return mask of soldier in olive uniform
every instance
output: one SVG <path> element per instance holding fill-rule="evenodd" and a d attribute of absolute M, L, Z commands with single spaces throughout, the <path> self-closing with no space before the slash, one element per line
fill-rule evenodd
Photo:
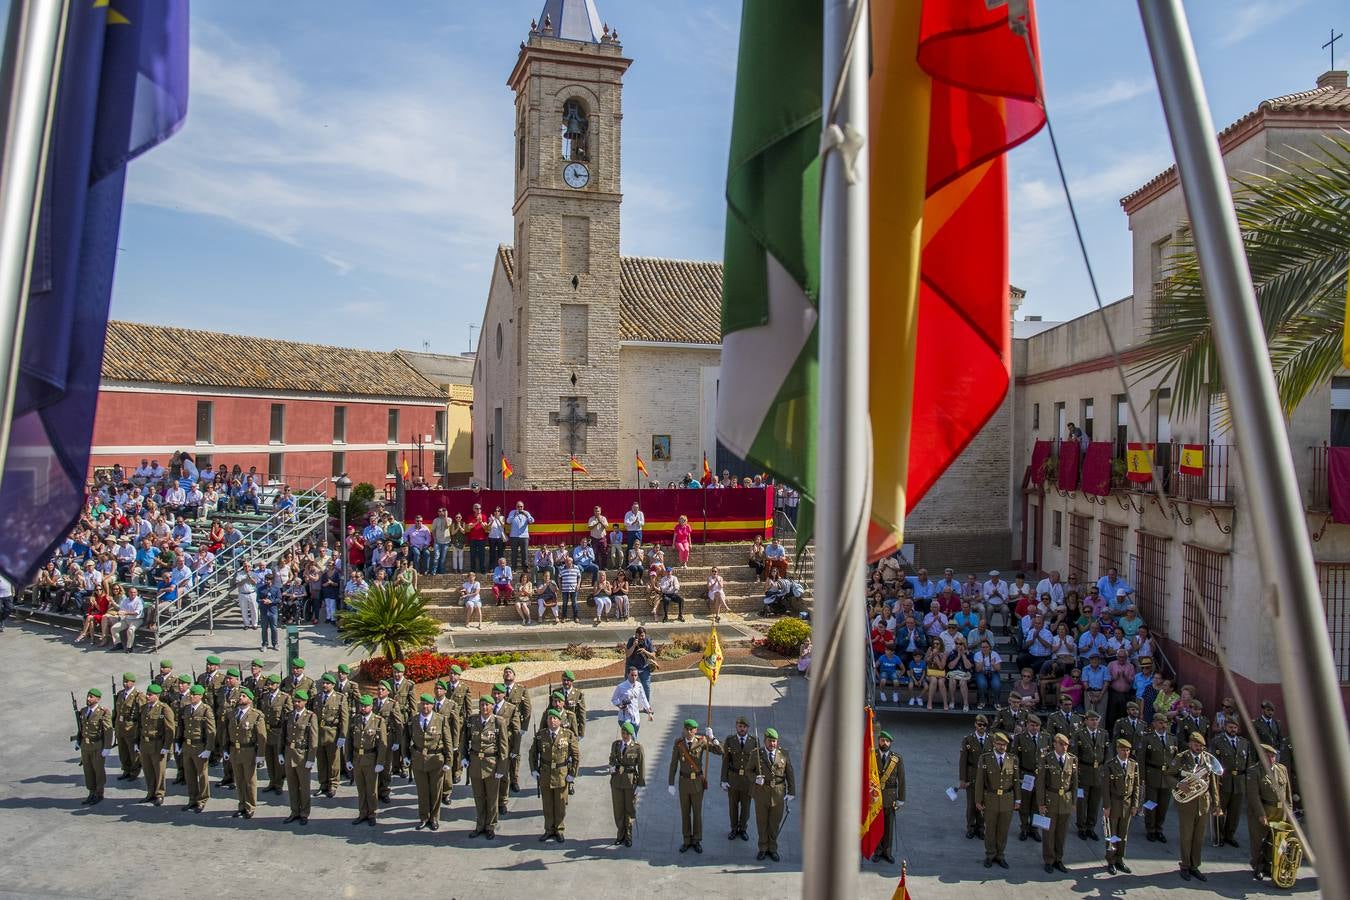
<path fill-rule="evenodd" d="M 513 668 L 507 666 L 503 671 L 503 685 L 505 689 L 505 699 L 517 712 L 517 730 L 509 736 L 510 743 L 509 780 L 510 793 L 520 791 L 518 775 L 519 760 L 523 743 L 523 734 L 530 729 L 532 712 L 531 705 L 527 690 L 515 681 L 516 675 Z M 507 794 L 504 790 L 501 796 L 501 807 L 504 812 Z"/>
<path fill-rule="evenodd" d="M 992 735 L 993 750 L 984 754 L 979 761 L 974 783 L 978 811 L 982 814 L 985 826 L 985 852 L 984 867 L 989 868 L 996 863 L 1005 869 L 1009 867 L 1004 855 L 1010 826 L 1014 814 L 1021 806 L 1020 767 L 1016 758 L 1009 750 L 1008 734 L 1000 731 Z"/>
<path fill-rule="evenodd" d="M 476 826 L 470 837 L 485 834 L 488 839 L 494 838 L 499 815 L 498 796 L 508 764 L 508 723 L 492 711 L 492 701 L 487 697 L 479 697 L 479 713 L 469 718 L 462 732 L 461 741 L 462 766 L 467 769 L 467 776 L 473 792 L 476 810 Z"/>
<path fill-rule="evenodd" d="M 290 814 L 282 824 L 288 824 L 298 820 L 302 826 L 307 824 L 311 808 L 310 780 L 312 771 L 315 765 L 318 742 L 318 719 L 315 713 L 308 708 L 310 698 L 307 691 L 299 688 L 291 697 L 292 710 L 282 719 L 282 746 L 290 809 Z"/>
<path fill-rule="evenodd" d="M 160 684 L 152 684 L 147 688 L 146 702 L 142 705 L 134 741 L 138 747 L 146 783 L 146 796 L 138 802 L 149 802 L 161 807 L 165 794 L 165 773 L 168 755 L 174 744 L 177 733 L 176 716 L 171 706 L 162 700 L 163 688 Z"/>
<path fill-rule="evenodd" d="M 205 703 L 206 688 L 200 684 L 194 684 L 190 691 L 191 699 L 180 717 L 182 753 L 189 799 L 186 809 L 199 813 L 203 811 L 206 802 L 210 797 L 208 769 L 212 748 L 216 747 L 216 727 L 214 711 Z"/>
<path fill-rule="evenodd" d="M 253 818 L 257 803 L 257 764 L 258 754 L 265 749 L 267 742 L 267 727 L 264 715 L 253 706 L 254 693 L 247 688 L 240 688 L 235 708 L 226 719 L 226 733 L 225 754 L 230 764 L 238 794 L 238 808 L 233 817 Z"/>
<path fill-rule="evenodd" d="M 1191 733 L 1196 732 L 1208 735 L 1210 731 L 1210 724 L 1208 719 L 1203 713 L 1203 703 L 1197 699 L 1192 699 L 1187 707 L 1181 711 L 1172 725 L 1172 733 L 1177 737 L 1179 742 Z"/>
<path fill-rule="evenodd" d="M 204 698 L 208 699 L 214 696 L 215 692 L 223 683 L 226 673 L 220 669 L 223 660 L 218 656 L 212 655 L 205 658 L 205 670 L 196 677 L 195 683 L 200 684 L 205 690 Z"/>
<path fill-rule="evenodd" d="M 282 731 L 283 720 L 292 712 L 292 698 L 280 690 L 281 676 L 273 672 L 265 678 L 264 692 L 258 696 L 256 705 L 265 718 L 269 736 L 263 753 L 268 775 L 268 784 L 263 791 L 280 795 L 285 789 L 285 770 Z"/>
<path fill-rule="evenodd" d="M 1141 747 L 1140 759 L 1144 772 L 1145 803 L 1152 802 L 1156 806 L 1145 810 L 1146 839 L 1150 841 L 1167 842 L 1163 827 L 1171 802 L 1171 792 L 1177 781 L 1166 774 L 1166 766 L 1177 756 L 1178 748 L 1176 738 L 1167 730 L 1168 720 L 1166 715 L 1159 713 L 1153 717 L 1153 729 L 1145 734 L 1134 746 Z"/>
<path fill-rule="evenodd" d="M 1219 776 L 1219 808 L 1225 812 L 1220 822 L 1217 840 L 1235 848 L 1240 846 L 1235 837 L 1245 800 L 1249 771 L 1254 764 L 1259 768 L 1260 764 L 1248 741 L 1239 734 L 1240 722 L 1235 716 L 1225 721 L 1223 733 L 1215 737 L 1212 746 L 1212 752 L 1223 767 L 1223 774 Z"/>
<path fill-rule="evenodd" d="M 586 727 L 586 709 L 584 693 L 575 686 L 575 675 L 570 671 L 563 671 L 562 676 L 562 685 L 561 692 L 564 698 L 564 706 L 572 715 L 576 723 L 577 734 L 578 738 L 584 738 Z"/>
<path fill-rule="evenodd" d="M 1060 732 L 1052 738 L 1053 750 L 1041 758 L 1036 781 L 1036 805 L 1042 815 L 1049 818 L 1050 823 L 1043 840 L 1043 861 L 1046 871 L 1068 872 L 1062 861 L 1070 818 L 1075 815 L 1078 784 L 1078 761 L 1069 751 L 1070 735 Z"/>
<path fill-rule="evenodd" d="M 895 833 L 895 817 L 899 808 L 904 805 L 906 793 L 904 761 L 900 754 L 892 749 L 892 736 L 884 730 L 877 735 L 876 762 L 882 797 L 881 813 L 883 820 L 883 836 L 871 858 L 872 863 L 883 859 L 890 864 L 895 862 L 892 852 Z"/>
<path fill-rule="evenodd" d="M 95 804 L 103 799 L 106 781 L 105 761 L 113 744 L 115 725 L 110 711 L 100 705 L 102 694 L 98 688 L 91 688 L 86 695 L 86 707 L 79 712 L 80 729 L 72 738 L 80 755 L 87 792 L 87 796 L 82 804 Z"/>
<path fill-rule="evenodd" d="M 1208 881 L 1199 869 L 1206 828 L 1207 817 L 1213 812 L 1222 818 L 1222 810 L 1218 808 L 1219 799 L 1217 778 L 1210 769 L 1205 758 L 1205 736 L 1195 731 L 1189 737 L 1189 749 L 1177 753 L 1164 770 L 1166 775 L 1175 780 L 1185 772 L 1198 768 L 1202 769 L 1207 780 L 1207 789 L 1195 799 L 1177 804 L 1179 827 L 1179 862 L 1181 878 L 1188 881 L 1193 877 L 1201 881 Z"/>
<path fill-rule="evenodd" d="M 159 661 L 159 672 L 151 678 L 151 683 L 160 685 L 163 691 L 161 698 L 162 702 L 167 700 L 177 680 L 177 676 L 173 674 L 173 662 L 167 658 Z"/>
<path fill-rule="evenodd" d="M 975 719 L 975 732 L 962 738 L 958 762 L 958 789 L 966 793 L 966 839 L 984 838 L 985 820 L 977 807 L 978 796 L 974 789 L 975 778 L 981 757 L 992 749 L 991 740 L 988 733 L 988 719 L 984 714 L 978 714 Z"/>
<path fill-rule="evenodd" d="M 330 798 L 334 797 L 340 776 L 342 751 L 346 743 L 349 718 L 346 700 L 336 689 L 337 677 L 331 673 L 325 673 L 321 678 L 318 695 L 313 701 L 313 710 L 316 714 L 318 727 L 318 747 L 316 756 L 319 782 L 318 792 Z"/>
<path fill-rule="evenodd" d="M 506 813 L 510 791 L 508 789 L 517 777 L 510 771 L 518 762 L 522 731 L 529 727 L 529 721 L 522 721 L 522 714 L 529 715 L 528 703 L 523 709 L 506 699 L 509 694 L 509 690 L 504 682 L 495 684 L 492 688 L 492 704 L 493 714 L 501 718 L 507 729 L 508 757 L 500 772 L 508 778 L 505 783 L 498 785 L 497 800 L 499 813 Z"/>
<path fill-rule="evenodd" d="M 1028 714 L 1031 710 L 1022 708 L 1020 695 L 1013 693 L 1008 698 L 1008 706 L 997 711 L 992 727 L 995 731 L 1001 731 L 1008 735 L 1014 737 L 1022 731 Z"/>
<path fill-rule="evenodd" d="M 777 846 L 788 803 L 795 799 L 796 788 L 794 770 L 786 750 L 779 746 L 779 733 L 773 728 L 765 728 L 763 745 L 757 753 L 757 765 L 753 791 L 758 841 L 757 860 L 763 860 L 766 855 L 774 862 L 780 861 Z"/>
<path fill-rule="evenodd" d="M 374 699 L 368 695 L 362 695 L 358 700 L 358 714 L 350 721 L 349 744 L 350 758 L 346 765 L 353 773 L 359 805 L 359 817 L 351 824 L 356 825 L 364 822 L 373 827 L 376 823 L 376 813 L 378 798 L 378 778 L 385 770 L 389 752 L 386 729 L 386 719 L 373 711 Z"/>
<path fill-rule="evenodd" d="M 1143 740 L 1149 730 L 1149 724 L 1140 717 L 1140 705 L 1138 701 L 1131 700 L 1126 703 L 1127 717 L 1116 720 L 1112 729 L 1112 740 L 1127 739 L 1135 749 L 1142 749 Z"/>
<path fill-rule="evenodd" d="M 449 715 L 438 712 L 434 709 L 435 697 L 423 693 L 420 697 L 420 710 L 408 724 L 407 736 L 411 770 L 416 786 L 418 802 L 418 829 L 425 827 L 433 831 L 438 830 L 444 782 L 448 777 L 452 760 L 452 749 L 458 739 L 454 721 Z"/>
<path fill-rule="evenodd" d="M 645 764 L 643 747 L 635 740 L 636 729 L 631 722 L 623 722 L 620 726 L 620 737 L 612 743 L 609 760 L 611 796 L 617 833 L 615 845 L 621 844 L 631 848 L 636 811 L 636 788 L 645 786 Z"/>
<path fill-rule="evenodd" d="M 723 746 L 720 786 L 727 795 L 731 830 L 728 836 L 729 841 L 738 837 L 748 841 L 747 829 L 751 808 L 754 771 L 758 746 L 757 738 L 749 733 L 749 722 L 743 716 L 736 718 L 735 733 L 725 739 Z"/>
<path fill-rule="evenodd" d="M 349 665 L 342 663 L 337 667 L 335 691 L 343 698 L 348 714 L 349 722 L 357 714 L 361 692 L 360 687 L 355 680 L 351 678 L 351 670 Z M 346 772 L 349 784 L 354 784 L 354 770 L 349 769 L 345 764 L 350 757 L 350 751 L 344 748 L 339 754 L 339 768 L 341 772 Z"/>
<path fill-rule="evenodd" d="M 566 708 L 564 694 L 559 690 L 551 692 L 547 705 L 535 731 L 548 726 L 547 720 L 550 711 L 555 710 L 559 712 L 562 726 L 576 735 L 578 730 L 578 725 L 572 712 Z"/>
<path fill-rule="evenodd" d="M 1249 792 L 1248 825 L 1251 847 L 1250 858 L 1253 876 L 1257 881 L 1269 872 L 1272 863 L 1270 847 L 1267 842 L 1270 832 L 1270 823 L 1287 821 L 1293 810 L 1292 784 L 1288 769 L 1278 762 L 1278 749 L 1269 743 L 1263 743 L 1259 748 L 1265 759 L 1267 768 L 1256 762 Z"/>
<path fill-rule="evenodd" d="M 536 730 L 529 756 L 530 768 L 539 786 L 544 816 L 544 831 L 539 840 L 546 841 L 551 837 L 559 843 L 564 842 L 565 820 L 569 792 L 579 770 L 580 755 L 579 740 L 573 730 L 563 726 L 563 718 L 568 715 L 566 709 L 550 708 L 545 717 L 546 727 Z"/>
<path fill-rule="evenodd" d="M 390 802 L 391 772 L 394 758 L 401 758 L 403 751 L 405 723 L 401 709 L 391 696 L 391 686 L 389 681 L 380 681 L 373 705 L 373 712 L 385 720 L 384 730 L 387 742 L 387 759 L 382 761 L 377 774 L 378 796 L 381 802 Z"/>
<path fill-rule="evenodd" d="M 446 700 L 450 707 L 452 713 L 458 720 L 461 734 L 464 724 L 473 713 L 477 705 L 471 704 L 468 685 L 462 679 L 462 669 L 457 665 L 453 665 L 445 680 Z M 460 750 L 457 743 L 453 756 L 452 770 L 447 781 L 447 801 L 448 799 L 448 783 L 458 783 L 462 773 Z"/>
<path fill-rule="evenodd" d="M 297 657 L 291 660 L 291 673 L 282 680 L 282 690 L 293 698 L 296 692 L 303 690 L 309 697 L 313 698 L 316 691 L 313 679 L 305 674 L 306 663 L 304 659 Z"/>
<path fill-rule="evenodd" d="M 1080 797 L 1078 801 L 1077 831 L 1080 839 L 1100 840 L 1096 829 L 1102 802 L 1102 773 L 1110 756 L 1111 742 L 1105 730 L 1099 728 L 1100 713 L 1090 708 L 1084 717 L 1084 725 L 1072 738 L 1071 749 L 1078 761 Z"/>
<path fill-rule="evenodd" d="M 692 848 L 698 853 L 702 853 L 702 804 L 707 785 L 705 766 L 707 751 L 721 756 L 724 748 L 716 739 L 710 726 L 703 737 L 697 734 L 698 722 L 692 718 L 683 721 L 684 734 L 674 745 L 668 772 L 668 791 L 671 796 L 678 796 L 680 801 L 683 842 L 679 852 L 685 852 Z M 674 786 L 678 774 L 679 789 Z"/>
<path fill-rule="evenodd" d="M 1012 745 L 1013 752 L 1018 761 L 1020 777 L 1025 780 L 1028 775 L 1034 780 L 1039 769 L 1041 757 L 1052 748 L 1049 736 L 1042 730 L 1039 716 L 1032 714 L 1027 716 L 1024 725 L 1025 730 L 1013 738 Z M 1040 842 L 1041 838 L 1039 831 L 1032 827 L 1031 820 L 1035 807 L 1034 786 L 1030 789 L 1022 787 L 1020 797 L 1020 823 L 1019 840 L 1031 839 Z"/>
<path fill-rule="evenodd" d="M 254 658 L 250 665 L 250 674 L 243 678 L 241 686 L 246 687 L 253 692 L 255 698 L 259 697 L 266 691 L 266 676 L 262 674 L 266 663 L 260 658 Z"/>
<path fill-rule="evenodd" d="M 227 732 L 226 721 L 234 711 L 234 707 L 240 692 L 240 674 L 237 668 L 231 667 L 225 670 L 225 675 L 215 693 L 213 705 L 216 729 L 216 746 L 210 762 L 214 765 L 219 755 L 223 762 L 223 754 L 227 747 Z M 222 762 L 223 774 L 218 786 L 222 788 L 232 788 L 234 784 L 233 767 Z"/>
<path fill-rule="evenodd" d="M 1120 738 L 1115 741 L 1116 757 L 1105 766 L 1105 815 L 1107 836 L 1106 861 L 1108 873 L 1113 875 L 1119 870 L 1128 874 L 1132 872 L 1125 862 L 1129 828 L 1133 818 L 1138 814 L 1142 801 L 1142 781 L 1137 763 L 1131 758 L 1132 746 L 1128 739 Z"/>
<path fill-rule="evenodd" d="M 168 701 L 174 710 L 177 724 L 177 731 L 174 746 L 174 754 L 176 774 L 173 784 L 186 785 L 186 770 L 182 745 L 183 733 L 184 710 L 193 702 L 190 690 L 193 684 L 191 677 L 187 673 L 179 674 L 172 683 L 174 687 Z"/>
<path fill-rule="evenodd" d="M 140 775 L 141 763 L 139 756 L 135 749 L 135 737 L 139 722 L 140 712 L 146 696 L 136 689 L 137 678 L 135 673 L 128 672 L 123 674 L 123 688 L 113 696 L 113 717 L 115 724 L 118 751 L 121 773 L 116 779 L 120 781 L 137 779 Z"/>
<path fill-rule="evenodd" d="M 1059 708 L 1050 716 L 1046 727 L 1052 737 L 1056 734 L 1064 734 L 1069 737 L 1072 746 L 1076 733 L 1084 724 L 1084 717 L 1073 712 L 1073 698 L 1067 694 L 1060 694 L 1059 699 Z"/>
<path fill-rule="evenodd" d="M 405 676 L 406 667 L 402 662 L 395 662 L 392 667 L 393 671 L 389 681 L 391 698 L 399 713 L 400 719 L 405 725 L 411 721 L 417 706 L 413 682 Z M 401 751 L 392 755 L 391 760 L 390 773 L 394 775 L 409 775 L 406 763 L 407 750 L 406 745 L 406 733 L 400 732 L 400 743 L 404 745 Z"/>

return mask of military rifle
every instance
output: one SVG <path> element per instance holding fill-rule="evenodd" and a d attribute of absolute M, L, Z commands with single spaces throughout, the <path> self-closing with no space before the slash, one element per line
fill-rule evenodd
<path fill-rule="evenodd" d="M 81 736 L 82 726 L 78 704 L 74 692 L 70 692 L 76 727 L 75 732 L 71 739 L 72 743 L 79 744 L 81 740 Z"/>

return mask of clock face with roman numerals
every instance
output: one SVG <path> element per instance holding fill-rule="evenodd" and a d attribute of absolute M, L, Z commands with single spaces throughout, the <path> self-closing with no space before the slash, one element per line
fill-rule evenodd
<path fill-rule="evenodd" d="M 579 189 L 583 188 L 588 184 L 590 176 L 589 170 L 583 163 L 577 162 L 570 162 L 565 167 L 563 171 L 564 182 L 570 187 L 574 189 Z"/>

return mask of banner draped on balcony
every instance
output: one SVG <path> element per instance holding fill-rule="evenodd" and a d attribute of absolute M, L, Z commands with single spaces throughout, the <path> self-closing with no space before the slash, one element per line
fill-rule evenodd
<path fill-rule="evenodd" d="M 1081 478 L 1081 488 L 1085 493 L 1100 496 L 1109 495 L 1111 488 L 1112 466 L 1114 448 L 1112 442 L 1091 442 L 1083 459 Z"/>
<path fill-rule="evenodd" d="M 1034 445 L 1032 452 L 1030 466 L 1030 482 L 1039 486 L 1044 483 L 1045 478 L 1044 471 L 1044 464 L 1051 457 L 1052 445 L 1049 440 L 1037 440 Z"/>
<path fill-rule="evenodd" d="M 1330 447 L 1327 452 L 1328 486 L 1328 494 L 1333 521 L 1339 524 L 1350 524 L 1350 447 Z"/>
<path fill-rule="evenodd" d="M 1075 490 L 1078 485 L 1080 454 L 1080 445 L 1074 441 L 1065 441 L 1060 444 L 1057 478 L 1057 484 L 1059 489 L 1067 491 Z"/>

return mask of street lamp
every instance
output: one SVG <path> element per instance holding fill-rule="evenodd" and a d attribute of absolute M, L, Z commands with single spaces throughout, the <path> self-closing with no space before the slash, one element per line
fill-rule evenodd
<path fill-rule="evenodd" d="M 339 503 L 340 535 L 341 557 L 339 569 L 340 576 L 339 587 L 339 608 L 345 608 L 345 587 L 347 576 L 349 555 L 348 548 L 346 516 L 347 512 L 347 504 L 351 496 L 353 482 L 344 471 L 334 481 L 336 498 Z"/>

